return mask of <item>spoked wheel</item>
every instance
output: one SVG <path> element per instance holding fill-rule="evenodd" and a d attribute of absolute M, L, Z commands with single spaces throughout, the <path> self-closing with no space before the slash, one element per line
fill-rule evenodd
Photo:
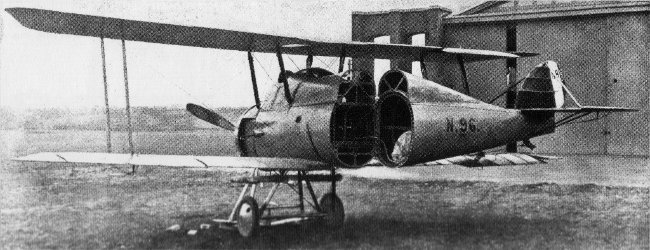
<path fill-rule="evenodd" d="M 336 229 L 342 227 L 345 217 L 343 204 L 339 197 L 334 194 L 330 193 L 325 193 L 319 200 L 319 205 L 322 212 L 326 214 L 323 218 L 324 225 L 328 228 L 332 229 Z"/>
<path fill-rule="evenodd" d="M 239 205 L 236 213 L 237 217 L 237 227 L 238 231 L 242 236 L 248 238 L 257 235 L 259 232 L 259 210 L 258 205 L 255 199 L 250 196 L 245 196 Z"/>

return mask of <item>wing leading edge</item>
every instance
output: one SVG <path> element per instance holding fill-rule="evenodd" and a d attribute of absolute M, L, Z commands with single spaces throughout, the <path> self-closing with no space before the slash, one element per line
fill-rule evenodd
<path fill-rule="evenodd" d="M 396 44 L 383 44 L 360 42 L 334 42 L 318 41 L 298 38 L 222 29 L 178 25 L 141 21 L 95 16 L 47 10 L 27 8 L 7 8 L 6 11 L 25 27 L 45 32 L 136 41 L 165 44 L 231 50 L 276 53 L 278 46 L 282 48 L 282 52 L 288 54 L 338 57 L 342 55 L 355 58 L 404 59 L 414 61 L 424 60 L 433 61 L 441 54 L 460 56 L 467 62 L 497 59 L 517 58 L 521 56 L 533 56 L 537 54 L 519 54 L 495 51 Z"/>
<path fill-rule="evenodd" d="M 198 168 L 251 168 L 265 170 L 298 170 L 302 171 L 323 170 L 331 169 L 330 165 L 320 162 L 301 159 L 289 158 L 245 157 L 213 156 L 173 155 L 124 154 L 102 153 L 68 152 L 43 152 L 29 155 L 12 159 L 16 161 L 28 162 L 69 163 L 77 163 L 111 165 L 127 165 L 150 166 L 175 167 Z"/>

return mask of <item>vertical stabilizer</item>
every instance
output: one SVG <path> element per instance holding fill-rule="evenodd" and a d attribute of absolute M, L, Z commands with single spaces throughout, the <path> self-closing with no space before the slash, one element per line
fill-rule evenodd
<path fill-rule="evenodd" d="M 559 69 L 556 62 L 552 61 L 547 61 L 536 66 L 524 79 L 520 88 L 517 93 L 516 104 L 516 109 L 539 108 L 562 108 L 564 105 L 564 96 L 563 85 Z"/>

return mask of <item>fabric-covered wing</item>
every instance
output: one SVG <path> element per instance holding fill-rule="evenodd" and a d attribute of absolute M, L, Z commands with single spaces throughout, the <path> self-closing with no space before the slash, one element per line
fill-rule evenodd
<path fill-rule="evenodd" d="M 530 154 L 516 153 L 504 153 L 502 154 L 487 154 L 481 157 L 477 155 L 468 155 L 458 156 L 426 163 L 423 165 L 459 165 L 467 167 L 478 167 L 501 166 L 526 165 L 539 164 L 546 163 L 547 160 L 557 159 L 557 157 L 546 156 Z"/>
<path fill-rule="evenodd" d="M 486 154 L 480 158 L 478 155 L 464 155 L 418 164 L 414 166 L 454 165 L 458 165 L 468 167 L 478 167 L 501 166 L 527 165 L 540 164 L 544 164 L 548 160 L 559 159 L 556 157 L 531 154 L 517 153 L 504 153 L 500 154 Z M 367 166 L 381 166 L 382 164 L 378 160 L 374 160 L 367 164 Z"/>
<path fill-rule="evenodd" d="M 9 8 L 5 10 L 27 28 L 54 33 L 128 40 L 154 43 L 200 47 L 230 50 L 275 53 L 279 45 L 283 53 L 290 54 L 339 57 L 343 54 L 347 57 L 361 58 L 404 59 L 414 61 L 418 61 L 422 58 L 427 61 L 433 61 L 441 54 L 462 56 L 466 62 L 495 59 L 516 58 L 520 55 L 495 51 L 408 45 L 394 44 L 382 44 L 358 42 L 331 42 L 310 40 L 297 38 L 212 28 L 186 26 L 86 15 L 39 9 L 21 8 Z M 531 56 L 526 54 L 520 54 L 524 56 Z"/>
<path fill-rule="evenodd" d="M 264 170 L 299 170 L 306 171 L 331 169 L 330 165 L 320 162 L 301 159 L 289 158 L 244 157 L 212 156 L 170 155 L 124 154 L 102 153 L 68 152 L 44 152 L 12 159 L 16 161 L 32 162 L 67 163 L 81 163 L 94 164 L 117 165 L 157 166 L 168 167 L 207 168 L 252 168 Z"/>

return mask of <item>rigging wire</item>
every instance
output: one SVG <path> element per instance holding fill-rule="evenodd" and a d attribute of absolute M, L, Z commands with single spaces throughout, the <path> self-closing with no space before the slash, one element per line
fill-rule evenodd
<path fill-rule="evenodd" d="M 329 63 L 326 62 L 319 57 L 314 57 L 318 60 L 324 65 L 325 65 L 325 66 L 328 70 L 333 71 L 331 67 L 333 64 L 337 59 L 335 58 Z"/>
<path fill-rule="evenodd" d="M 288 59 L 293 63 L 296 68 L 296 71 L 299 71 L 300 69 L 300 68 L 290 56 L 287 56 Z"/>
<path fill-rule="evenodd" d="M 256 54 L 252 54 L 252 55 L 255 60 L 253 61 L 258 62 L 257 64 L 261 67 L 267 76 L 271 81 L 272 83 L 274 80 L 270 75 L 264 66 L 259 62 L 257 61 L 259 61 L 255 55 Z"/>
<path fill-rule="evenodd" d="M 159 71 L 159 70 L 154 67 L 151 67 L 151 65 L 147 64 L 146 65 L 155 72 L 165 81 L 162 82 L 165 82 L 174 86 L 186 94 L 187 96 L 196 101 L 200 104 L 205 107 L 208 107 L 208 105 L 207 105 L 201 101 L 201 99 L 196 97 L 186 90 L 179 85 L 168 80 L 166 76 Z M 213 88 L 208 87 L 211 89 Z"/>
<path fill-rule="evenodd" d="M 338 60 L 337 58 L 333 58 L 331 62 L 327 65 L 327 68 L 331 70 L 332 71 L 333 71 L 331 67 L 332 67 L 334 63 Z"/>

